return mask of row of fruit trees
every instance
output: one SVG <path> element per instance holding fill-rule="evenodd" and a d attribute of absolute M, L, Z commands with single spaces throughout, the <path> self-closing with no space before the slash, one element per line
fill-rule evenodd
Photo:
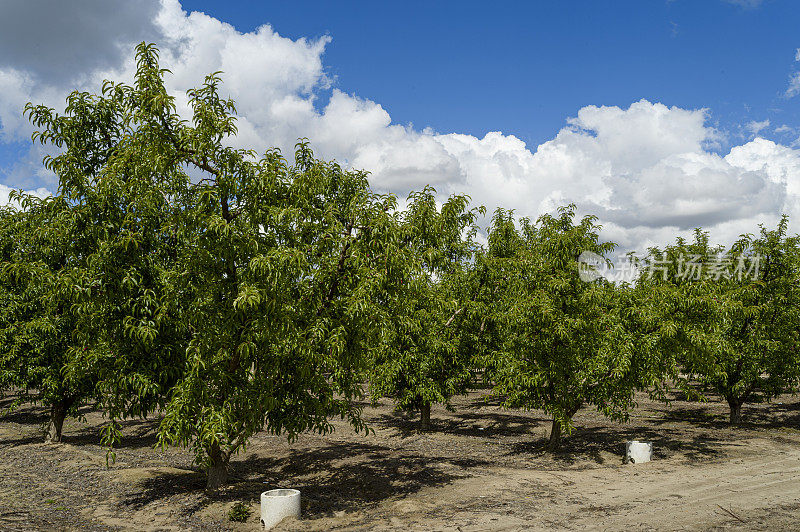
<path fill-rule="evenodd" d="M 480 244 L 477 222 L 483 211 L 458 194 L 439 204 L 431 187 L 411 194 L 402 210 L 393 196 L 372 192 L 366 173 L 316 159 L 305 140 L 298 143 L 292 163 L 274 149 L 262 155 L 230 147 L 236 131 L 234 102 L 220 98 L 218 73 L 188 93 L 193 117 L 183 121 L 165 87 L 156 47 L 142 43 L 137 49 L 138 67 L 133 85 L 106 82 L 99 94 L 72 92 L 64 113 L 29 103 L 25 112 L 38 130 L 33 137 L 54 151 L 43 163 L 59 178 L 58 194 L 44 199 L 19 193 L 0 214 L 0 388 L 14 392 L 15 405 L 31 401 L 51 409 L 47 440 L 60 441 L 64 419 L 90 404 L 107 416 L 101 438 L 111 448 L 121 437 L 120 420 L 159 413 L 159 444 L 190 447 L 207 473 L 210 490 L 225 484 L 229 460 L 260 430 L 294 437 L 304 431 L 329 432 L 333 416 L 347 419 L 356 430 L 365 430 L 359 400 L 391 396 L 399 408 L 419 411 L 422 430 L 430 426 L 430 404 L 446 404 L 481 376 L 508 408 L 541 408 L 553 418 L 550 444 L 556 447 L 580 408 L 589 406 L 616 420 L 627 419 L 637 390 L 665 400 L 668 391 L 694 381 L 728 401 L 732 423 L 740 421 L 742 404 L 792 390 L 798 379 L 799 250 L 797 238 L 788 236 L 786 218 L 775 229 L 759 228 L 727 249 L 713 245 L 701 229 L 693 237 L 631 259 L 640 274 L 631 282 L 582 279 L 578 257 L 587 251 L 604 261 L 616 246 L 600 239 L 596 217 L 578 218 L 572 205 L 532 222 L 500 208 L 492 216 L 486 244 Z M 695 267 L 715 265 L 711 276 L 687 270 L 688 258 Z M 747 261 L 749 275 L 733 275 Z"/>

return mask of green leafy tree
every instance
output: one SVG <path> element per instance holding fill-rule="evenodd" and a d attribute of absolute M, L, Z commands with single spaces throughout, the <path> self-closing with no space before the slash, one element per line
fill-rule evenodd
<path fill-rule="evenodd" d="M 8 310 L 5 349 L 7 382 L 36 391 L 34 398 L 52 406 L 51 438 L 59 439 L 64 416 L 89 401 L 98 403 L 110 419 L 103 438 L 110 444 L 119 439 L 117 420 L 131 416 L 143 416 L 164 404 L 170 389 L 183 370 L 187 335 L 177 314 L 181 310 L 165 297 L 166 269 L 176 261 L 176 243 L 167 223 L 174 213 L 176 196 L 185 173 L 155 149 L 159 139 L 151 116 L 140 107 L 152 107 L 162 93 L 153 84 L 153 65 L 145 59 L 147 48 L 141 49 L 136 88 L 105 82 L 101 96 L 77 91 L 69 95 L 63 115 L 45 106 L 28 104 L 25 111 L 38 130 L 33 139 L 58 148 L 57 155 L 45 157 L 45 166 L 59 178 L 58 195 L 42 201 L 30 196 L 23 199 L 24 213 L 20 215 L 17 251 L 4 266 L 5 282 L 16 283 L 17 307 Z"/>
<path fill-rule="evenodd" d="M 495 257 L 505 279 L 502 292 L 507 300 L 502 319 L 503 345 L 494 355 L 492 377 L 496 383 L 495 392 L 503 398 L 507 407 L 541 408 L 553 417 L 550 446 L 559 447 L 562 433 L 571 430 L 573 416 L 583 405 L 592 405 L 610 418 L 625 419 L 633 401 L 633 391 L 643 385 L 645 366 L 637 356 L 638 345 L 629 329 L 621 291 L 612 283 L 601 277 L 591 282 L 580 280 L 578 259 L 582 252 L 592 252 L 602 259 L 615 248 L 614 244 L 600 241 L 595 217 L 587 216 L 574 224 L 575 206 L 559 208 L 558 216 L 544 215 L 534 225 L 524 218 L 516 231 L 510 213 L 501 210 L 495 215 L 489 239 L 489 252 Z"/>
<path fill-rule="evenodd" d="M 731 424 L 740 423 L 742 406 L 749 401 L 769 399 L 795 387 L 800 373 L 797 324 L 800 317 L 800 288 L 798 284 L 798 239 L 787 235 L 788 220 L 785 216 L 773 231 L 761 227 L 758 237 L 745 235 L 728 249 L 710 244 L 708 233 L 696 229 L 692 242 L 680 239 L 663 250 L 652 249 L 642 283 L 664 294 L 669 302 L 663 309 L 669 308 L 681 330 L 678 343 L 673 346 L 677 356 L 675 363 L 692 378 L 719 394 L 729 404 Z"/>
<path fill-rule="evenodd" d="M 382 306 L 387 324 L 380 348 L 375 351 L 371 376 L 371 392 L 374 397 L 388 396 L 394 398 L 398 408 L 420 411 L 420 430 L 429 430 L 431 403 L 447 403 L 454 395 L 464 392 L 472 377 L 472 352 L 465 332 L 474 313 L 475 291 L 470 283 L 471 265 L 476 253 L 474 220 L 480 209 L 470 209 L 468 196 L 453 195 L 439 208 L 436 201 L 434 188 L 427 187 L 421 191 L 410 194 L 407 208 L 400 216 L 402 253 L 407 269 L 400 289 L 383 293 Z"/>
<path fill-rule="evenodd" d="M 194 447 L 198 461 L 207 467 L 209 490 L 225 483 L 230 457 L 245 446 L 249 436 L 262 430 L 292 436 L 308 430 L 324 433 L 333 430 L 329 420 L 333 414 L 348 419 L 357 430 L 364 427 L 355 399 L 361 397 L 367 349 L 377 341 L 372 309 L 387 276 L 395 275 L 392 258 L 386 253 L 398 233 L 390 214 L 395 199 L 371 194 L 364 173 L 345 171 L 338 165 L 315 160 L 305 143 L 299 143 L 294 164 L 290 166 L 273 150 L 261 161 L 251 163 L 244 154 L 198 140 L 195 145 L 210 155 L 189 155 L 210 176 L 192 189 L 184 211 L 180 239 L 185 242 L 173 283 L 191 331 L 186 374 L 175 388 L 159 433 L 162 442 Z M 206 117 L 207 107 L 224 116 L 216 101 L 216 90 L 211 79 L 207 90 L 193 94 L 196 113 Z M 201 120 L 193 131 L 177 137 L 212 138 L 218 123 Z"/>
<path fill-rule="evenodd" d="M 177 233 L 171 223 L 181 208 L 179 199 L 186 186 L 186 169 L 175 166 L 174 153 L 164 142 L 159 123 L 154 122 L 153 109 L 159 109 L 165 93 L 153 56 L 156 50 L 142 45 L 139 49 L 135 86 L 105 82 L 100 95 L 76 91 L 69 96 L 63 116 L 46 107 L 29 105 L 26 111 L 39 130 L 33 139 L 62 148 L 59 154 L 46 158 L 45 165 L 59 177 L 59 199 L 64 205 L 62 230 L 70 244 L 68 265 L 60 271 L 59 281 L 62 290 L 70 293 L 77 324 L 73 336 L 85 348 L 72 354 L 63 370 L 65 376 L 90 377 L 95 381 L 95 398 L 110 421 L 104 429 L 104 441 L 111 445 L 120 439 L 118 420 L 134 416 L 144 416 L 163 407 L 171 390 L 184 370 L 188 332 L 168 284 L 178 255 Z"/>
<path fill-rule="evenodd" d="M 100 403 L 113 419 L 106 432 L 108 442 L 119 438 L 115 419 L 145 412 L 164 404 L 158 439 L 164 445 L 191 446 L 208 473 L 209 489 L 225 483 L 230 457 L 245 446 L 251 435 L 264 429 L 292 437 L 305 430 L 330 431 L 333 414 L 348 418 L 357 429 L 364 426 L 354 399 L 363 396 L 366 352 L 380 337 L 371 309 L 399 270 L 394 198 L 376 195 L 369 190 L 366 174 L 315 159 L 306 142 L 299 142 L 292 165 L 273 149 L 262 156 L 229 147 L 236 133 L 234 103 L 219 96 L 219 75 L 209 74 L 201 87 L 188 92 L 192 121 L 182 120 L 164 85 L 156 47 L 142 43 L 137 49 L 137 70 L 133 86 L 106 82 L 100 95 L 73 92 L 64 117 L 43 106 L 29 106 L 31 118 L 43 130 L 35 137 L 64 149 L 46 164 L 59 176 L 61 196 L 68 207 L 69 233 L 83 247 L 70 253 L 69 264 L 58 277 L 59 286 L 74 294 L 73 306 L 78 317 L 73 337 L 89 348 L 71 351 L 62 374 L 71 376 L 92 375 Z"/>
<path fill-rule="evenodd" d="M 70 357 L 84 348 L 73 337 L 78 319 L 72 310 L 70 294 L 63 291 L 58 282 L 58 274 L 67 262 L 69 244 L 55 227 L 44 223 L 63 211 L 63 203 L 58 200 L 16 196 L 27 210 L 3 209 L 1 236 L 2 246 L 2 265 L 0 269 L 0 387 L 14 390 L 18 395 L 12 407 L 25 403 L 41 404 L 49 408 L 50 412 L 45 442 L 60 442 L 63 424 L 66 416 L 77 414 L 77 409 L 92 395 L 93 383 L 91 379 L 64 375 L 63 371 Z"/>

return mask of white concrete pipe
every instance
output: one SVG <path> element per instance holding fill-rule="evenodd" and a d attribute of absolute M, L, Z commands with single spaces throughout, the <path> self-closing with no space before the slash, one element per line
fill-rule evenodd
<path fill-rule="evenodd" d="M 643 463 L 651 461 L 652 453 L 652 442 L 643 442 L 634 440 L 626 442 L 625 463 Z"/>
<path fill-rule="evenodd" d="M 275 489 L 266 491 L 261 494 L 261 523 L 266 530 L 269 530 L 286 517 L 300 517 L 301 510 L 300 499 L 300 491 L 293 489 Z"/>

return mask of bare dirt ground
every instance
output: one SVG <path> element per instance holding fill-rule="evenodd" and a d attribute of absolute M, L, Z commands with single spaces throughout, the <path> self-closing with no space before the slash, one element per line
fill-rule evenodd
<path fill-rule="evenodd" d="M 454 412 L 433 408 L 434 433 L 416 433 L 414 419 L 392 411 L 391 402 L 364 409 L 374 434 L 356 435 L 342 422 L 330 436 L 304 435 L 290 445 L 285 438 L 260 433 L 232 464 L 232 485 L 214 496 L 205 495 L 203 474 L 194 466 L 188 450 L 154 450 L 157 419 L 128 422 L 116 462 L 107 468 L 104 449 L 98 445 L 101 416 L 87 410 L 86 422 L 66 421 L 63 444 L 40 444 L 44 411 L 26 407 L 0 419 L 0 530 L 258 530 L 259 492 L 284 486 L 302 490 L 303 519 L 283 521 L 275 530 L 586 530 L 800 530 L 800 398 L 782 396 L 772 403 L 744 407 L 745 425 L 732 430 L 725 421 L 727 409 L 722 403 L 691 403 L 675 399 L 669 406 L 653 402 L 642 395 L 629 423 L 614 424 L 588 408 L 576 415 L 578 430 L 565 441 L 563 453 L 553 455 L 541 450 L 550 425 L 542 412 L 508 411 L 477 392 L 454 401 Z M 622 465 L 623 444 L 628 438 L 654 441 L 654 461 L 648 464 Z M 237 501 L 245 501 L 252 509 L 248 523 L 230 523 L 226 512 Z M 1 410 L 11 401 L 0 400 Z"/>

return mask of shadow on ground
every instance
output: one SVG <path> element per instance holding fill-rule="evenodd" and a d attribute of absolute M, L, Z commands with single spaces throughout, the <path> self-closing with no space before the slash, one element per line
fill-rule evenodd
<path fill-rule="evenodd" d="M 468 412 L 449 413 L 446 417 L 438 417 L 435 412 L 431 414 L 431 433 L 439 433 L 457 436 L 465 436 L 491 438 L 499 436 L 518 435 L 524 435 L 545 424 L 549 424 L 549 420 L 534 418 L 509 412 Z M 419 415 L 415 413 L 397 412 L 390 414 L 383 414 L 371 423 L 378 427 L 396 429 L 401 437 L 405 438 L 419 433 Z"/>
<path fill-rule="evenodd" d="M 663 459 L 674 453 L 682 453 L 689 461 L 699 461 L 720 456 L 719 445 L 722 439 L 705 436 L 695 436 L 688 440 L 684 434 L 671 437 L 660 431 L 641 427 L 614 428 L 595 427 L 579 428 L 563 440 L 558 451 L 549 451 L 547 439 L 543 438 L 533 441 L 519 442 L 512 445 L 512 453 L 517 454 L 525 453 L 534 456 L 541 456 L 549 453 L 554 460 L 568 464 L 584 463 L 589 460 L 599 464 L 609 463 L 608 452 L 618 457 L 618 462 L 622 463 L 625 452 L 626 441 L 639 440 L 653 442 L 653 459 Z"/>
<path fill-rule="evenodd" d="M 424 488 L 444 485 L 469 475 L 466 470 L 488 464 L 480 460 L 425 457 L 414 453 L 400 452 L 385 446 L 354 443 L 339 443 L 312 450 L 292 450 L 289 456 L 281 458 L 265 458 L 252 455 L 243 460 L 234 460 L 231 464 L 230 485 L 217 493 L 201 497 L 194 506 L 186 507 L 188 513 L 194 512 L 210 501 L 248 501 L 264 490 L 285 487 L 299 489 L 303 495 L 303 514 L 311 518 L 331 515 L 338 511 L 353 511 L 377 504 L 388 499 L 400 498 Z M 165 473 L 143 481 L 140 493 L 127 499 L 126 505 L 140 507 L 161 499 L 193 491 L 201 492 L 204 488 L 204 476 L 199 472 L 195 474 Z"/>

